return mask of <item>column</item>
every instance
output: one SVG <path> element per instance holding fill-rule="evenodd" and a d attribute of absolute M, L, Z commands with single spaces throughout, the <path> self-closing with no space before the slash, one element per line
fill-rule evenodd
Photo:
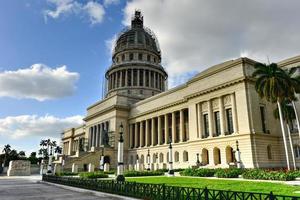
<path fill-rule="evenodd" d="M 132 134 L 132 124 L 129 124 L 129 149 L 132 148 L 132 137 L 133 139 Z"/>
<path fill-rule="evenodd" d="M 145 136 L 146 141 L 145 144 L 146 142 L 145 146 L 149 146 L 150 141 L 149 140 L 149 122 L 146 118 L 145 123 L 146 123 L 145 126 L 146 131 L 145 129 L 146 134 L 146 138 Z"/>
<path fill-rule="evenodd" d="M 157 84 L 156 79 L 156 72 L 154 70 L 154 77 L 153 75 L 154 79 L 154 88 L 157 88 L 156 82 Z"/>
<path fill-rule="evenodd" d="M 138 127 L 137 123 L 133 124 L 135 125 L 135 146 L 137 149 L 138 145 Z"/>
<path fill-rule="evenodd" d="M 123 87 L 122 82 L 123 84 L 123 70 L 121 70 L 120 73 L 120 85 L 118 86 Z"/>
<path fill-rule="evenodd" d="M 180 125 L 179 126 L 180 128 L 179 141 L 182 142 L 187 138 L 184 138 L 184 114 L 183 110 L 180 110 Z"/>
<path fill-rule="evenodd" d="M 97 135 L 97 126 L 94 126 L 94 130 L 93 139 L 93 146 L 96 147 L 96 141 L 97 137 L 96 139 Z"/>
<path fill-rule="evenodd" d="M 168 144 L 169 140 L 169 131 L 168 118 L 168 114 L 165 114 L 164 121 L 165 119 L 165 144 Z"/>
<path fill-rule="evenodd" d="M 209 137 L 213 137 L 213 118 L 212 103 L 210 99 L 207 103 L 208 103 L 208 111 L 209 127 Z"/>
<path fill-rule="evenodd" d="M 98 147 L 99 145 L 99 126 L 98 125 L 94 126 L 96 127 L 96 136 L 95 147 Z"/>
<path fill-rule="evenodd" d="M 198 125 L 198 138 L 203 138 L 203 133 L 202 135 L 203 129 L 203 124 L 202 122 L 203 120 L 201 103 L 200 103 L 198 104 L 197 105 L 197 117 L 198 121 L 197 119 L 198 123 L 197 121 Z"/>
<path fill-rule="evenodd" d="M 238 128 L 237 115 L 236 106 L 235 93 L 232 93 L 231 95 L 231 99 L 232 111 L 233 125 L 234 133 L 237 133 L 238 132 Z"/>
<path fill-rule="evenodd" d="M 156 141 L 155 132 L 155 118 L 150 119 L 152 120 L 151 123 L 151 131 L 152 145 L 153 147 L 156 143 L 154 142 Z"/>
<path fill-rule="evenodd" d="M 133 82 L 134 75 L 133 71 L 135 70 L 131 69 L 131 86 L 133 86 L 134 80 Z"/>
<path fill-rule="evenodd" d="M 140 71 L 141 70 L 137 69 L 137 86 L 140 86 Z"/>
<path fill-rule="evenodd" d="M 92 136 L 93 130 L 92 132 L 92 127 L 90 127 L 89 130 L 89 149 L 92 145 Z"/>
<path fill-rule="evenodd" d="M 161 120 L 161 116 L 158 116 L 157 120 L 158 118 L 158 145 L 162 144 L 162 133 Z"/>
<path fill-rule="evenodd" d="M 100 125 L 100 143 L 99 141 L 101 147 L 103 144 L 104 128 L 104 124 L 102 122 Z"/>
<path fill-rule="evenodd" d="M 225 120 L 224 113 L 224 108 L 222 96 L 220 97 L 219 98 L 219 104 L 220 120 L 220 126 L 221 136 L 224 136 L 225 134 L 225 122 L 224 118 Z"/>
<path fill-rule="evenodd" d="M 144 146 L 144 141 L 143 143 L 144 138 L 143 125 L 143 121 L 141 121 L 140 124 L 140 147 Z"/>
<path fill-rule="evenodd" d="M 125 87 L 129 86 L 128 85 L 128 69 L 126 69 L 125 72 Z"/>
<path fill-rule="evenodd" d="M 147 86 L 146 85 L 146 69 L 144 69 L 143 72 L 143 87 Z"/>
<path fill-rule="evenodd" d="M 151 87 L 151 70 L 148 70 L 149 81 L 148 79 L 149 83 L 149 87 Z"/>
<path fill-rule="evenodd" d="M 175 143 L 176 141 L 176 125 L 175 112 L 172 112 L 172 143 Z"/>

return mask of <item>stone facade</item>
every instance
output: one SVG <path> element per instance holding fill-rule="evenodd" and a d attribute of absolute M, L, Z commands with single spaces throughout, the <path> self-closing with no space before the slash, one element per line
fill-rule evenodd
<path fill-rule="evenodd" d="M 7 176 L 30 176 L 31 172 L 31 165 L 30 161 L 20 160 L 9 161 L 9 167 L 7 172 Z"/>
<path fill-rule="evenodd" d="M 105 163 L 110 163 L 110 168 L 116 168 L 117 156 L 117 141 L 119 137 L 119 127 L 122 123 L 124 127 L 125 169 L 143 169 L 147 168 L 149 157 L 151 169 L 167 168 L 168 158 L 168 144 L 171 140 L 173 147 L 174 168 L 183 168 L 195 166 L 197 162 L 197 153 L 202 167 L 215 168 L 226 168 L 236 164 L 236 158 L 235 153 L 238 145 L 241 157 L 241 166 L 248 168 L 274 168 L 286 166 L 280 124 L 273 116 L 273 110 L 275 106 L 259 98 L 255 90 L 252 75 L 256 61 L 246 58 L 240 58 L 222 63 L 208 68 L 180 86 L 167 90 L 167 74 L 160 64 L 161 56 L 157 41 L 154 35 L 143 27 L 143 19 L 138 11 L 132 21 L 132 27 L 121 33 L 117 41 L 113 57 L 113 63 L 106 73 L 107 83 L 107 93 L 106 98 L 88 107 L 84 126 L 66 130 L 62 138 L 65 158 L 65 168 L 70 168 L 75 162 L 81 170 L 87 170 L 90 163 L 99 168 L 100 158 L 103 154 Z M 288 68 L 300 64 L 300 55 L 278 63 L 283 67 Z M 293 143 L 298 144 L 299 138 L 298 134 L 293 134 Z M 300 154 L 297 160 L 297 165 L 300 166 Z M 299 102 L 296 107 L 300 109 Z"/>

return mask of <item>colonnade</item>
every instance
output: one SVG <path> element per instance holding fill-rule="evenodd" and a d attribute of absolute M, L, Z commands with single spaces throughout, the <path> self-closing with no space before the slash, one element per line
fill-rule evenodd
<path fill-rule="evenodd" d="M 104 122 L 90 127 L 89 130 L 89 147 L 99 147 L 105 144 L 104 137 L 105 139 L 105 133 L 107 133 L 109 129 L 109 122 Z"/>
<path fill-rule="evenodd" d="M 198 138 L 205 138 L 210 137 L 223 136 L 238 132 L 237 114 L 236 107 L 236 103 L 235 94 L 234 93 L 227 95 L 201 102 L 196 105 L 197 119 L 198 119 L 197 124 L 198 128 L 197 135 Z"/>
<path fill-rule="evenodd" d="M 152 146 L 167 144 L 169 143 L 169 139 L 171 139 L 173 143 L 183 142 L 189 140 L 188 115 L 188 109 L 183 109 L 181 110 L 175 111 L 171 113 L 168 113 L 148 119 L 133 123 L 130 124 L 130 135 L 129 144 L 131 148 L 147 147 Z"/>
<path fill-rule="evenodd" d="M 157 71 L 153 70 L 145 69 L 138 67 L 140 68 L 131 68 L 119 70 L 111 73 L 108 78 L 108 90 L 114 89 L 122 87 L 134 86 L 147 87 L 154 88 L 158 89 L 162 91 L 165 91 L 165 76 L 161 73 Z"/>

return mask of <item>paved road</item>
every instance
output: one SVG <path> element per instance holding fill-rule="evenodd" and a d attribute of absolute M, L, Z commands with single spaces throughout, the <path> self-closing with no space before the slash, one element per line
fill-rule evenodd
<path fill-rule="evenodd" d="M 56 186 L 38 182 L 38 180 L 30 178 L 8 178 L 0 177 L 0 200 L 97 200 L 120 200 L 126 198 L 112 197 L 109 194 L 97 193 L 97 196 L 90 192 L 79 192 L 73 191 Z"/>

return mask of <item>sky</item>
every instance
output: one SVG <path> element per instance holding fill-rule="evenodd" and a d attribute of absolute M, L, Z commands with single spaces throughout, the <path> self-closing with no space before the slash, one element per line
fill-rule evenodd
<path fill-rule="evenodd" d="M 250 1 L 230 0 L 225 1 L 213 0 L 133 0 L 129 1 L 118 0 L 3 0 L 0 3 L 0 151 L 5 144 L 10 144 L 14 149 L 23 150 L 28 154 L 39 149 L 39 140 L 49 138 L 59 141 L 60 135 L 64 129 L 82 124 L 88 106 L 102 99 L 102 86 L 106 69 L 111 65 L 111 51 L 118 34 L 124 27 L 129 25 L 135 9 L 140 9 L 144 17 L 144 24 L 153 30 L 158 39 L 162 53 L 162 63 L 169 75 L 169 88 L 182 84 L 196 74 L 215 64 L 240 57 L 247 57 L 262 62 L 276 62 L 293 56 L 300 55 L 300 28 L 299 24 L 300 16 L 300 1 L 296 0 L 254 0 Z"/>

